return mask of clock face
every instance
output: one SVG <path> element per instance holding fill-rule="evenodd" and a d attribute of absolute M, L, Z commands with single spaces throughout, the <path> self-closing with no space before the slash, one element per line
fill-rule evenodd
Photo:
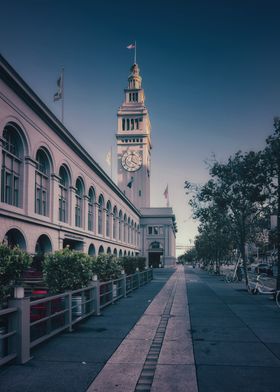
<path fill-rule="evenodd" d="M 132 151 L 128 151 L 123 154 L 121 162 L 124 169 L 130 172 L 132 172 L 136 171 L 141 167 L 142 163 L 142 158 L 139 154 L 139 153 Z"/>

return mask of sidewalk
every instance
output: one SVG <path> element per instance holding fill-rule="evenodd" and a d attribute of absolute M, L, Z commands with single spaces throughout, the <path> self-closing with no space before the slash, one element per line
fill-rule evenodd
<path fill-rule="evenodd" d="M 229 284 L 224 283 L 221 277 L 210 275 L 203 271 L 186 267 L 187 289 L 188 294 L 191 323 L 199 392 L 275 392 L 280 391 L 280 311 L 269 296 L 259 295 L 254 296 L 248 294 L 243 283 Z"/>
<path fill-rule="evenodd" d="M 172 274 L 174 269 L 154 270 L 154 280 L 150 283 L 135 291 L 129 296 L 102 310 L 102 315 L 98 317 L 91 317 L 79 325 L 78 329 L 71 333 L 63 333 L 53 338 L 34 349 L 31 354 L 33 359 L 24 365 L 13 364 L 0 369 L 0 392 L 7 392 L 81 392 L 85 391 L 123 340 L 139 319 Z"/>
<path fill-rule="evenodd" d="M 107 392 L 112 391 L 131 392 L 135 391 L 168 392 L 197 392 L 196 376 L 192 345 L 188 307 L 187 303 L 185 275 L 183 269 L 180 265 L 177 270 L 151 304 L 132 330 L 113 355 L 89 388 L 87 392 Z"/>

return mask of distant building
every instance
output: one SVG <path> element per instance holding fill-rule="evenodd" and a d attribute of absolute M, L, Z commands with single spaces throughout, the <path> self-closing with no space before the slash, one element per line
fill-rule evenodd
<path fill-rule="evenodd" d="M 139 140 L 137 154 L 132 157 L 129 142 L 122 142 L 123 138 L 118 135 L 118 153 L 120 158 L 118 173 L 126 167 L 136 164 L 137 157 L 141 157 L 141 164 L 137 161 L 137 170 L 124 172 L 118 187 L 97 163 L 8 63 L 4 58 L 0 56 L 0 121 L 1 161 L 0 240 L 11 245 L 17 244 L 32 254 L 40 252 L 50 252 L 68 246 L 73 249 L 80 250 L 91 255 L 102 253 L 111 253 L 117 256 L 142 254 L 150 257 L 151 240 L 156 240 L 156 234 L 152 239 L 144 229 L 147 223 L 146 212 L 141 213 L 140 207 L 149 207 L 150 193 L 148 171 L 150 159 L 150 141 L 149 134 L 133 138 Z M 123 119 L 131 121 L 129 127 L 134 123 L 135 130 L 140 127 L 140 119 L 142 115 L 144 124 L 149 124 L 148 117 L 144 120 L 145 108 L 140 112 L 129 115 L 125 112 L 118 112 L 118 134 L 123 124 Z M 175 261 L 175 250 L 171 252 L 164 241 L 162 251 L 168 263 Z M 170 236 L 175 236 L 175 218 L 171 209 L 165 215 L 169 215 Z M 141 97 L 141 83 L 134 86 L 134 94 L 138 93 Z M 131 188 L 127 187 L 132 171 L 134 177 Z M 130 146 L 138 144 L 132 138 Z M 130 97 L 128 91 L 128 99 L 136 99 L 135 95 Z M 158 218 L 155 217 L 154 225 L 158 225 Z M 126 151 L 129 158 L 123 158 Z M 135 64 L 134 69 L 139 69 Z"/>

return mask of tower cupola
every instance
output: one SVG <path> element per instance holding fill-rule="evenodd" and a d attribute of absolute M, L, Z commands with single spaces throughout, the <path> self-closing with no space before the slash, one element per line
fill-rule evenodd
<path fill-rule="evenodd" d="M 131 72 L 128 79 L 128 88 L 131 89 L 141 89 L 142 78 L 141 78 L 140 74 L 140 70 L 137 63 L 136 65 L 134 62 L 130 70 Z"/>

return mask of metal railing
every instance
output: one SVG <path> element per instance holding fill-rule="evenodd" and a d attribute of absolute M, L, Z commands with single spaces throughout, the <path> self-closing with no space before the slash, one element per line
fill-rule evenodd
<path fill-rule="evenodd" d="M 16 358 L 19 363 L 26 363 L 30 358 L 30 349 L 57 334 L 65 330 L 72 331 L 74 325 L 84 319 L 94 314 L 100 316 L 100 310 L 118 300 L 134 290 L 142 286 L 152 280 L 154 272 L 150 269 L 127 276 L 124 275 L 120 278 L 105 282 L 94 281 L 90 286 L 80 289 L 38 299 L 30 301 L 30 297 L 20 298 L 13 298 L 9 300 L 9 307 L 0 311 L 0 366 Z"/>
<path fill-rule="evenodd" d="M 13 359 L 17 357 L 16 344 L 16 338 L 17 328 L 16 324 L 17 308 L 15 307 L 8 307 L 10 308 L 0 310 L 0 318 L 1 322 L 0 327 L 0 366 L 5 364 Z"/>

